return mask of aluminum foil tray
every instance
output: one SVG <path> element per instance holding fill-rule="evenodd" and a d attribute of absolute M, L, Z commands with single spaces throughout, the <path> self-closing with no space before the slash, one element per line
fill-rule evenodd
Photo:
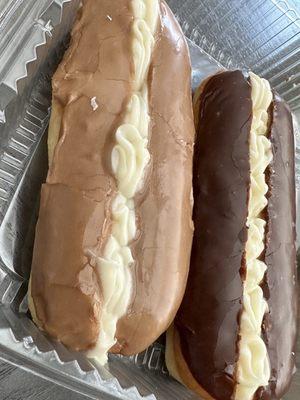
<path fill-rule="evenodd" d="M 103 367 L 91 362 L 81 353 L 72 353 L 59 343 L 52 340 L 40 332 L 31 321 L 27 312 L 27 288 L 41 184 L 45 178 L 47 170 L 46 134 L 51 106 L 51 78 L 68 43 L 68 34 L 76 13 L 80 0 L 0 0 L 0 358 L 47 379 L 93 399 L 164 400 L 174 399 L 191 400 L 199 398 L 168 376 L 164 360 L 164 337 L 144 352 L 134 357 L 110 356 L 108 365 Z M 207 76 L 221 68 L 248 68 L 269 79 L 273 87 L 289 102 L 294 115 L 295 127 L 300 120 L 300 0 L 184 0 L 168 0 L 169 4 L 175 13 L 188 39 L 192 59 L 194 88 Z M 300 400 L 300 373 L 296 373 L 291 390 L 284 400 Z M 297 187 L 300 181 L 300 140 L 296 133 L 296 167 Z M 300 367 L 300 342 L 297 362 Z"/>

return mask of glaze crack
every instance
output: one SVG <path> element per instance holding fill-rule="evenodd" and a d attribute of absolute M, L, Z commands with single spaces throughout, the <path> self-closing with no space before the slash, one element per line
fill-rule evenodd
<path fill-rule="evenodd" d="M 159 113 L 153 110 L 152 115 L 157 115 L 160 119 L 164 120 L 163 121 L 168 127 L 175 142 L 181 147 L 186 150 L 191 151 L 193 150 L 193 146 L 194 146 L 192 142 L 189 142 L 183 139 L 179 139 L 176 134 L 170 123 L 164 116 Z"/>

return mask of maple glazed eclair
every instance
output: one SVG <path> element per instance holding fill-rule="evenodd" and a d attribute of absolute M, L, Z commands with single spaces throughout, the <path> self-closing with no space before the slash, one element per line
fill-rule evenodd
<path fill-rule="evenodd" d="M 72 349 L 85 351 L 102 363 L 106 362 L 108 351 L 128 355 L 138 353 L 151 344 L 168 327 L 175 316 L 183 296 L 187 278 L 193 230 L 191 197 L 194 127 L 191 94 L 191 70 L 188 49 L 183 33 L 167 5 L 161 0 L 85 0 L 72 31 L 70 46 L 53 78 L 53 96 L 48 145 L 49 149 L 49 169 L 46 183 L 42 186 L 39 217 L 36 229 L 29 298 L 30 309 L 34 320 L 40 328 Z"/>
<path fill-rule="evenodd" d="M 203 399 L 228 400 L 258 400 L 281 399 L 289 386 L 295 365 L 295 346 L 297 315 L 295 227 L 295 195 L 294 140 L 291 113 L 283 100 L 272 91 L 268 82 L 252 73 L 246 73 L 237 70 L 218 73 L 208 78 L 196 92 L 194 104 L 196 127 L 196 136 L 193 185 L 195 202 L 193 216 L 195 227 L 191 258 L 190 272 L 186 292 L 173 326 L 167 334 L 167 365 L 172 375 L 199 394 Z"/>

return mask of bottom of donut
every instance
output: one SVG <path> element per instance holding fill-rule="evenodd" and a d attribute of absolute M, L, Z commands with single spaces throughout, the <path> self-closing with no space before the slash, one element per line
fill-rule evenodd
<path fill-rule="evenodd" d="M 166 350 L 166 362 L 168 370 L 171 376 L 199 395 L 203 400 L 216 400 L 208 394 L 205 390 L 195 379 L 190 371 L 181 351 L 180 340 L 179 335 L 173 324 L 167 331 Z"/>

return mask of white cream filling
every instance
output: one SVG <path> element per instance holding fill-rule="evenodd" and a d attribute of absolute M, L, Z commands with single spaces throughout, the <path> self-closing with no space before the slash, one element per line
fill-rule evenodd
<path fill-rule="evenodd" d="M 145 169 L 150 159 L 148 144 L 149 122 L 150 124 L 147 84 L 148 71 L 154 44 L 154 38 L 159 12 L 158 0 L 132 0 L 132 7 L 134 19 L 132 27 L 132 50 L 135 69 L 133 80 L 134 92 L 128 104 L 123 123 L 116 131 L 116 142 L 111 155 L 112 168 L 116 178 L 118 192 L 112 204 L 112 232 L 105 246 L 103 257 L 96 257 L 90 250 L 90 256 L 94 257 L 102 286 L 103 301 L 100 319 L 100 334 L 95 348 L 88 353 L 89 357 L 96 358 L 99 363 L 104 364 L 107 360 L 107 353 L 116 341 L 115 337 L 117 322 L 125 314 L 130 302 L 132 287 L 132 280 L 129 266 L 134 262 L 130 247 L 130 243 L 136 235 L 136 217 L 133 197 L 142 186 Z"/>
<path fill-rule="evenodd" d="M 91 99 L 90 103 L 93 110 L 94 111 L 96 111 L 98 109 L 99 105 L 98 105 L 96 97 L 95 97 L 91 98 Z"/>
<path fill-rule="evenodd" d="M 267 111 L 273 98 L 269 82 L 250 72 L 250 77 L 252 89 L 251 96 L 252 100 L 253 114 L 250 136 L 250 189 L 247 224 L 248 228 L 248 237 L 246 245 L 246 278 L 244 283 L 243 300 L 244 308 L 241 317 L 239 352 L 239 358 L 237 368 L 237 378 L 238 382 L 235 395 L 235 400 L 252 400 L 255 393 L 259 387 L 268 385 L 270 377 L 270 365 L 266 346 L 261 336 L 262 322 L 268 306 L 260 286 L 267 268 L 266 264 L 258 259 L 264 249 L 264 242 L 266 221 L 262 218 L 261 213 L 267 204 L 266 194 L 268 190 L 265 178 L 265 170 L 272 160 L 272 154 L 271 143 L 266 136 L 267 132 L 268 115 Z"/>

